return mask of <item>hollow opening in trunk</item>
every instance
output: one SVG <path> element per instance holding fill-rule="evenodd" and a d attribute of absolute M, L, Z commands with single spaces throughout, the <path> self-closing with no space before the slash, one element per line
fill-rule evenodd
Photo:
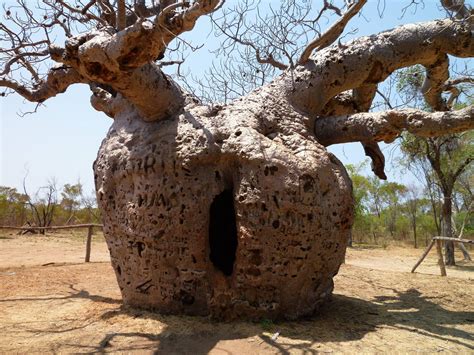
<path fill-rule="evenodd" d="M 233 268 L 237 246 L 237 231 L 233 193 L 231 189 L 227 189 L 220 194 L 216 196 L 210 207 L 209 237 L 210 249 L 210 259 L 214 266 L 223 272 L 226 276 L 230 276 L 233 272 Z"/>

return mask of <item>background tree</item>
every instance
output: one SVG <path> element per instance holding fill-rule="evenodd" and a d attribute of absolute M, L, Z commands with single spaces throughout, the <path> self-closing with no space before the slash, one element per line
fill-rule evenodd
<path fill-rule="evenodd" d="M 408 167 L 415 171 L 425 179 L 425 185 L 430 193 L 435 220 L 438 225 L 438 230 L 446 237 L 453 237 L 453 215 L 452 211 L 455 192 L 456 181 L 469 169 L 474 159 L 473 132 L 467 132 L 462 134 L 433 138 L 418 137 L 406 134 L 401 144 L 402 150 L 408 160 Z M 398 75 L 397 89 L 407 101 L 411 101 L 412 105 L 441 110 L 446 110 L 453 106 L 462 107 L 466 105 L 461 103 L 453 104 L 459 97 L 461 90 L 447 83 L 445 90 L 451 91 L 451 96 L 447 99 L 440 96 L 435 100 L 427 94 L 428 90 L 426 86 L 433 78 L 425 74 L 420 66 L 416 66 L 402 71 Z M 445 245 L 445 256 L 447 265 L 455 265 L 454 250 L 454 243 L 447 241 Z M 437 207 L 435 195 L 438 189 L 442 193 L 443 201 L 440 210 L 440 224 L 437 219 Z M 458 82 L 463 83 L 472 81 L 468 77 L 464 77 Z M 462 246 L 463 253 L 467 256 L 466 249 Z M 446 71 L 448 62 L 446 58 L 445 69 Z M 464 88 L 463 91 L 470 93 L 468 89 Z"/>
<path fill-rule="evenodd" d="M 350 164 L 346 167 L 351 178 L 353 186 L 354 210 L 354 232 L 349 242 L 349 246 L 353 246 L 354 233 L 359 232 L 363 234 L 368 232 L 364 229 L 368 225 L 367 220 L 367 210 L 366 203 L 368 196 L 368 188 L 370 184 L 367 177 L 363 176 L 361 172 L 365 164 L 355 165 Z"/>
<path fill-rule="evenodd" d="M 24 195 L 26 196 L 26 202 L 30 209 L 31 215 L 36 226 L 41 227 L 47 227 L 51 225 L 56 212 L 58 203 L 57 188 L 55 179 L 50 179 L 47 184 L 36 191 L 34 195 L 30 195 L 27 191 L 26 182 L 26 176 L 23 182 Z M 44 234 L 46 230 L 41 230 L 40 233 Z"/>
<path fill-rule="evenodd" d="M 418 247 L 417 234 L 417 224 L 420 212 L 420 189 L 416 186 L 412 185 L 408 187 L 407 192 L 408 198 L 406 202 L 406 210 L 409 216 L 412 228 L 414 241 L 414 247 L 416 248 Z"/>
<path fill-rule="evenodd" d="M 79 182 L 73 185 L 69 184 L 65 184 L 62 190 L 61 195 L 61 205 L 67 214 L 66 221 L 65 223 L 68 224 L 74 219 L 77 211 L 81 205 L 81 197 L 83 193 L 82 190 L 82 184 Z"/>
<path fill-rule="evenodd" d="M 50 179 L 45 186 L 41 187 L 33 194 L 27 193 L 20 193 L 14 188 L 0 186 L 0 225 L 5 226 L 23 226 L 27 224 L 38 226 L 61 225 L 73 223 L 101 223 L 100 211 L 98 209 L 95 193 L 85 194 L 82 188 L 82 184 L 79 182 L 75 184 L 65 184 L 61 190 L 57 189 L 55 179 Z M 25 178 L 25 184 L 24 189 L 27 191 Z"/>
<path fill-rule="evenodd" d="M 26 205 L 28 200 L 26 195 L 19 193 L 17 189 L 4 186 L 0 186 L 0 225 L 23 225 L 27 220 L 27 212 Z"/>

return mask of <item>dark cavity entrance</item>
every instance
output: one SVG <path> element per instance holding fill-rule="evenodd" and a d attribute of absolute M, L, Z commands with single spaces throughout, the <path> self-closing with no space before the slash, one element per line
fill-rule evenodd
<path fill-rule="evenodd" d="M 229 189 L 216 196 L 210 207 L 209 242 L 210 244 L 210 259 L 216 268 L 222 271 L 226 276 L 230 276 L 233 272 L 233 268 L 237 246 L 237 228 L 236 223 L 234 202 L 232 190 Z"/>

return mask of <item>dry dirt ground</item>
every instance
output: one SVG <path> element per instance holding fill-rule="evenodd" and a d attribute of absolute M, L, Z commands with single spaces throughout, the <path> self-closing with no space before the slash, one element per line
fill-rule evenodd
<path fill-rule="evenodd" d="M 335 293 L 333 299 L 321 313 L 310 318 L 296 322 L 273 323 L 269 321 L 225 323 L 217 323 L 205 318 L 165 316 L 123 307 L 113 271 L 108 262 L 107 249 L 101 235 L 96 235 L 92 248 L 92 263 L 84 264 L 84 236 L 80 234 L 39 237 L 0 233 L 0 353 L 17 352 L 21 353 L 44 352 L 74 353 L 131 352 L 174 354 L 280 354 L 407 352 L 416 351 L 426 353 L 441 352 L 474 353 L 474 263 L 462 263 L 455 268 L 448 268 L 448 278 L 439 277 L 434 250 L 415 275 L 408 272 L 423 250 L 395 248 L 386 249 L 362 248 L 349 249 L 346 262 L 335 281 Z"/>

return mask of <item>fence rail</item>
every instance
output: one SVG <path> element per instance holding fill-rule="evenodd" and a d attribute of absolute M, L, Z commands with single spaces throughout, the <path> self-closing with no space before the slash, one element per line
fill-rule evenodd
<path fill-rule="evenodd" d="M 438 264 L 440 268 L 441 276 L 447 276 L 446 269 L 442 253 L 442 241 L 452 241 L 458 243 L 474 244 L 474 240 L 470 240 L 458 238 L 453 238 L 438 236 L 432 238 L 432 240 L 412 269 L 410 273 L 414 273 L 417 267 L 421 264 L 432 248 L 436 244 L 437 253 L 438 257 Z"/>
<path fill-rule="evenodd" d="M 101 224 L 79 224 L 75 225 L 55 226 L 47 226 L 43 227 L 33 226 L 25 226 L 21 227 L 15 226 L 0 226 L 0 229 L 4 229 L 23 230 L 48 230 L 69 229 L 74 229 L 83 228 L 94 227 L 101 228 L 104 226 Z"/>
<path fill-rule="evenodd" d="M 12 226 L 0 226 L 0 229 L 21 230 L 25 230 L 27 231 L 36 230 L 42 231 L 49 230 L 74 229 L 87 228 L 88 232 L 86 241 L 85 262 L 90 262 L 91 248 L 92 237 L 94 228 L 103 228 L 103 224 L 76 224 L 78 225 L 55 226 L 40 227 L 34 226 L 26 226 L 22 227 Z"/>

